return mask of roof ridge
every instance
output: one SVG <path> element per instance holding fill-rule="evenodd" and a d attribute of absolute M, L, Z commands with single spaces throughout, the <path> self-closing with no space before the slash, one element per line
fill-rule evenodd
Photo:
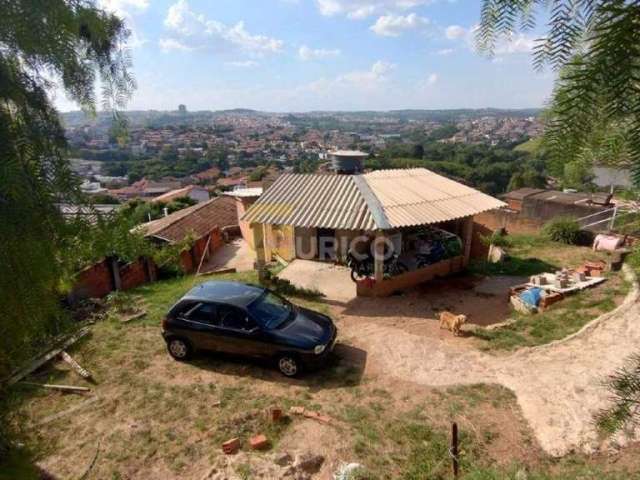
<path fill-rule="evenodd" d="M 392 227 L 385 213 L 382 205 L 380 201 L 368 184 L 364 175 L 353 175 L 352 177 L 356 186 L 363 198 L 369 210 L 378 229 L 387 229 Z"/>

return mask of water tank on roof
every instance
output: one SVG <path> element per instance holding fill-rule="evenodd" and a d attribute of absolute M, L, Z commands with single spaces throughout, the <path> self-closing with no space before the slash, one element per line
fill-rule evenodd
<path fill-rule="evenodd" d="M 364 166 L 364 160 L 369 155 L 365 152 L 353 150 L 339 150 L 337 151 L 328 152 L 329 159 L 331 160 L 331 168 L 335 173 L 342 174 L 351 174 L 362 173 Z"/>

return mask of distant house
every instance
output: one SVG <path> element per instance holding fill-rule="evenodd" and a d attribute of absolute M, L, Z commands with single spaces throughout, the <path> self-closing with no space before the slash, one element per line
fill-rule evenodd
<path fill-rule="evenodd" d="M 220 169 L 216 167 L 211 167 L 211 168 L 193 175 L 192 176 L 193 179 L 198 182 L 210 182 L 220 177 L 221 173 Z"/>
<path fill-rule="evenodd" d="M 209 192 L 206 188 L 200 186 L 191 185 L 178 189 L 172 190 L 152 199 L 151 201 L 157 203 L 168 203 L 178 198 L 187 197 L 199 203 L 209 200 L 210 197 Z"/>
<path fill-rule="evenodd" d="M 191 236 L 196 241 L 191 249 L 182 253 L 181 258 L 182 269 L 187 273 L 196 271 L 204 254 L 205 260 L 215 251 L 222 246 L 225 236 L 229 234 L 234 234 L 238 229 L 238 216 L 234 198 L 223 196 L 206 201 L 178 211 L 159 219 L 139 225 L 135 230 L 143 232 L 144 236 L 154 241 L 159 245 L 166 244 L 176 244 Z"/>
<path fill-rule="evenodd" d="M 521 188 L 502 195 L 508 208 L 484 213 L 476 218 L 476 221 L 491 230 L 503 228 L 512 233 L 537 233 L 543 225 L 552 219 L 561 216 L 580 218 L 590 216 L 590 223 L 607 218 L 612 207 L 610 201 L 612 195 L 596 193 L 568 192 L 530 188 Z M 605 226 L 604 223 L 595 226 L 600 227 Z M 599 213 L 604 211 L 600 219 Z"/>
<path fill-rule="evenodd" d="M 146 198 L 155 197 L 181 187 L 181 183 L 178 181 L 157 182 L 149 180 L 145 178 L 133 183 L 132 185 L 118 189 L 109 190 L 110 194 L 118 198 L 127 200 L 137 198 Z"/>
<path fill-rule="evenodd" d="M 503 202 L 474 189 L 422 168 L 409 169 L 381 170 L 363 174 L 283 174 L 253 204 L 240 219 L 251 226 L 258 266 L 278 257 L 288 260 L 298 258 L 335 261 L 343 260 L 353 248 L 376 249 L 373 277 L 357 284 L 358 295 L 385 296 L 436 277 L 459 271 L 470 261 L 475 214 L 506 206 Z M 381 245 L 385 244 L 417 265 L 409 271 L 392 277 L 384 276 Z M 434 252 L 425 266 L 415 263 L 419 251 L 423 246 Z M 445 255 L 442 250 L 451 238 L 458 246 L 454 253 Z M 436 246 L 442 254 L 435 255 Z"/>

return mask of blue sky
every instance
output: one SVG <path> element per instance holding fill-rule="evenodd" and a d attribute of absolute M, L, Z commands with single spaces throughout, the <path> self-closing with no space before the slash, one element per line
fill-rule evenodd
<path fill-rule="evenodd" d="M 480 0 L 99 0 L 99 4 L 123 16 L 132 31 L 130 46 L 138 88 L 127 108 L 173 110 L 182 102 L 191 110 L 214 110 L 240 107 L 271 111 L 424 109 L 500 107 L 505 108 L 541 107 L 550 95 L 554 77 L 551 71 L 536 72 L 532 69 L 530 51 L 540 31 L 529 32 L 500 40 L 493 59 L 481 56 L 473 49 L 473 30 L 480 16 Z M 78 109 L 61 94 L 56 94 L 56 103 L 61 110 Z"/>

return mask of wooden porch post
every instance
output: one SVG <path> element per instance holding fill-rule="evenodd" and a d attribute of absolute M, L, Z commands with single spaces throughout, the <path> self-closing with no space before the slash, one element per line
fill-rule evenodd
<path fill-rule="evenodd" d="M 473 216 L 471 216 L 464 218 L 462 228 L 463 248 L 463 265 L 465 268 L 468 264 L 470 259 L 471 247 L 473 231 L 473 225 L 474 223 Z"/>
<path fill-rule="evenodd" d="M 374 277 L 376 282 L 381 282 L 384 277 L 384 255 L 385 235 L 383 231 L 376 232 L 376 237 L 374 241 Z"/>
<path fill-rule="evenodd" d="M 265 250 L 264 231 L 263 225 L 259 223 L 253 223 L 251 227 L 256 255 L 255 267 L 258 273 L 259 282 L 265 281 L 266 254 Z"/>

